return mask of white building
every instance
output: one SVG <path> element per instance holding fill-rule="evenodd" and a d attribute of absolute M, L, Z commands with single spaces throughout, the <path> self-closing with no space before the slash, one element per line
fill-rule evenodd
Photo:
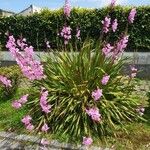
<path fill-rule="evenodd" d="M 35 5 L 30 5 L 29 7 L 17 14 L 17 15 L 28 16 L 33 15 L 35 13 L 40 13 L 42 10 L 42 8 L 34 6 Z"/>
<path fill-rule="evenodd" d="M 15 13 L 13 12 L 1 9 L 0 10 L 0 17 L 9 17 L 13 15 L 15 15 Z"/>

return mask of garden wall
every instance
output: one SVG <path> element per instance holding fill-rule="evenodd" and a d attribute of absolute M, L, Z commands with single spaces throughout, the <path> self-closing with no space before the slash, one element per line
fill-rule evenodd
<path fill-rule="evenodd" d="M 8 31 L 16 37 L 22 36 L 27 38 L 28 42 L 34 46 L 36 50 L 41 50 L 46 48 L 45 42 L 48 40 L 53 48 L 57 48 L 58 44 L 59 38 L 58 34 L 63 26 L 65 21 L 65 16 L 64 18 L 62 9 L 53 11 L 45 10 L 40 14 L 35 14 L 32 16 L 25 17 L 21 16 L 15 16 L 4 18 L 0 18 L 0 42 L 4 50 L 6 42 L 7 36 L 4 35 Z M 108 12 L 108 8 L 96 9 L 84 9 L 74 8 L 71 13 L 71 16 L 69 20 L 66 20 L 73 30 L 72 31 L 75 36 L 76 27 L 79 27 L 81 30 L 81 40 L 84 41 L 87 36 L 93 39 L 98 39 L 100 33 L 102 28 L 102 24 L 101 22 L 104 18 Z M 128 46 L 127 51 L 150 51 L 150 6 L 144 6 L 142 7 L 137 7 L 137 15 L 135 19 L 134 26 L 128 26 L 128 30 L 130 35 L 129 45 Z M 131 8 L 127 7 L 123 7 L 117 6 L 115 10 L 111 15 L 111 19 L 117 18 L 119 23 L 119 30 L 115 33 L 111 34 L 109 37 L 109 41 L 113 42 L 115 38 L 115 41 L 121 33 L 126 27 L 127 17 Z M 74 43 L 76 38 L 73 36 L 71 42 Z"/>
<path fill-rule="evenodd" d="M 150 52 L 125 52 L 124 55 L 124 57 L 128 57 L 129 58 L 127 63 L 124 67 L 123 72 L 125 74 L 129 74 L 130 68 L 130 64 L 135 64 L 136 68 L 138 68 L 139 74 L 138 72 L 137 77 L 145 79 L 150 79 Z M 15 60 L 12 58 L 10 52 L 8 52 L 4 51 L 6 52 L 1 52 L 0 55 L 1 64 L 0 66 L 10 66 L 14 64 L 16 64 Z M 41 60 L 41 57 L 43 61 L 43 58 L 48 54 L 44 52 L 35 52 L 34 58 L 38 60 Z M 52 53 L 48 53 L 51 55 L 52 55 Z"/>

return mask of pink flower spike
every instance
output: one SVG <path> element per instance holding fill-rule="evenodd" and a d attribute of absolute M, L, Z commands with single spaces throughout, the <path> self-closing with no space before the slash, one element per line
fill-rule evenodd
<path fill-rule="evenodd" d="M 102 85 L 106 85 L 108 82 L 110 78 L 110 76 L 109 75 L 105 75 L 105 77 L 104 75 L 101 81 Z"/>
<path fill-rule="evenodd" d="M 116 58 L 118 57 L 118 55 L 122 54 L 127 46 L 129 37 L 130 36 L 126 35 L 124 36 L 117 42 L 115 50 L 113 52 L 113 57 Z"/>
<path fill-rule="evenodd" d="M 26 124 L 26 129 L 30 131 L 31 131 L 35 128 L 34 127 L 30 122 L 27 126 Z"/>
<path fill-rule="evenodd" d="M 112 27 L 113 32 L 115 32 L 117 30 L 118 24 L 117 20 L 116 18 L 113 22 Z"/>
<path fill-rule="evenodd" d="M 49 102 L 47 102 L 48 96 L 48 91 L 43 91 L 43 87 L 41 91 L 40 105 L 42 109 L 42 111 L 43 111 L 48 114 L 50 112 L 51 112 L 50 108 L 51 110 L 51 105 L 46 104 Z"/>
<path fill-rule="evenodd" d="M 21 120 L 23 124 L 24 123 L 25 125 L 29 125 L 31 120 L 33 119 L 28 115 L 26 116 Z"/>
<path fill-rule="evenodd" d="M 22 104 L 25 104 L 28 100 L 27 99 L 29 95 L 30 94 L 25 94 L 27 95 L 24 95 L 20 98 L 18 102 Z"/>
<path fill-rule="evenodd" d="M 46 106 L 41 105 L 42 109 L 42 111 L 46 113 L 47 114 L 51 112 L 51 111 L 50 108 L 51 110 L 51 105 L 44 105 Z"/>
<path fill-rule="evenodd" d="M 137 68 L 133 67 L 135 66 L 130 66 L 131 68 L 132 73 L 133 72 L 137 72 Z"/>
<path fill-rule="evenodd" d="M 50 129 L 49 128 L 47 124 L 46 123 L 42 126 L 41 131 L 46 132 Z"/>
<path fill-rule="evenodd" d="M 111 7 L 114 7 L 117 0 L 111 0 Z"/>
<path fill-rule="evenodd" d="M 105 46 L 102 50 L 102 51 L 105 56 L 105 57 L 109 57 L 111 52 L 111 50 L 115 47 L 111 46 L 109 43 L 106 45 Z"/>
<path fill-rule="evenodd" d="M 78 27 L 76 30 L 76 37 L 79 41 L 80 37 L 80 29 Z"/>
<path fill-rule="evenodd" d="M 103 32 L 106 33 L 110 30 L 109 29 L 111 22 L 111 18 L 107 17 L 104 17 L 106 18 L 102 21 L 103 27 Z"/>
<path fill-rule="evenodd" d="M 130 12 L 128 18 L 129 23 L 133 23 L 134 21 L 135 16 L 137 12 L 136 9 L 137 8 L 133 8 Z"/>
<path fill-rule="evenodd" d="M 90 116 L 93 121 L 95 121 L 99 122 L 101 119 L 101 114 L 99 113 L 99 109 L 95 107 L 93 108 L 91 108 L 87 110 L 86 108 L 86 113 Z"/>
<path fill-rule="evenodd" d="M 16 41 L 13 36 L 9 36 L 9 39 L 6 45 L 6 49 L 7 47 L 11 53 L 11 55 L 15 58 L 18 65 L 19 65 L 24 76 L 31 80 L 40 80 L 44 78 L 45 77 L 44 75 L 44 71 L 43 66 L 40 61 L 35 60 L 33 56 L 34 52 L 33 53 L 33 48 L 32 46 L 28 46 L 23 40 L 17 40 L 17 44 L 16 45 Z M 25 53 L 20 53 L 19 50 L 19 48 L 25 51 L 23 52 Z"/>
<path fill-rule="evenodd" d="M 97 101 L 101 98 L 102 94 L 102 89 L 98 89 L 92 92 L 92 96 L 95 101 Z"/>
<path fill-rule="evenodd" d="M 130 66 L 131 70 L 131 78 L 132 78 L 136 77 L 137 73 L 137 68 L 133 67 L 135 66 Z"/>
<path fill-rule="evenodd" d="M 20 103 L 16 100 L 12 102 L 12 107 L 16 109 L 18 109 L 22 107 L 21 103 Z"/>
<path fill-rule="evenodd" d="M 3 84 L 7 87 L 12 87 L 11 82 L 11 81 L 6 78 L 8 77 L 2 76 L 0 74 L 0 82 L 2 82 L 2 84 Z"/>
<path fill-rule="evenodd" d="M 66 46 L 71 38 L 71 32 L 72 28 L 71 30 L 70 26 L 64 26 L 61 31 L 60 35 L 63 39 L 64 37 L 64 43 Z"/>
<path fill-rule="evenodd" d="M 92 138 L 90 137 L 83 137 L 83 141 L 82 144 L 86 146 L 90 146 L 93 142 Z"/>
<path fill-rule="evenodd" d="M 69 3 L 69 0 L 65 0 L 64 10 L 64 14 L 66 17 L 70 17 L 71 9 L 71 7 Z"/>
<path fill-rule="evenodd" d="M 43 138 L 41 141 L 41 144 L 45 146 L 48 145 L 49 145 L 49 141 Z"/>

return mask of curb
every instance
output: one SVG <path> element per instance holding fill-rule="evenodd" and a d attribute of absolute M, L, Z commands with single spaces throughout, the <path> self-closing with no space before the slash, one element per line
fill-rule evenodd
<path fill-rule="evenodd" d="M 41 148 L 41 144 L 40 143 L 41 139 L 39 137 L 27 135 L 24 134 L 18 135 L 14 133 L 4 132 L 0 132 L 0 138 L 5 138 L 5 140 L 12 140 L 14 143 L 14 141 L 19 142 L 25 142 L 29 143 L 28 142 L 32 143 L 31 145 L 33 146 L 34 145 L 38 146 L 38 150 L 42 149 Z M 109 148 L 105 148 L 90 146 L 92 147 L 88 148 L 84 146 L 80 145 L 76 145 L 76 146 L 72 144 L 62 143 L 61 143 L 56 140 L 52 140 L 46 148 L 52 150 L 63 150 L 61 149 L 66 150 L 113 150 Z M 37 148 L 34 149 L 37 150 Z"/>

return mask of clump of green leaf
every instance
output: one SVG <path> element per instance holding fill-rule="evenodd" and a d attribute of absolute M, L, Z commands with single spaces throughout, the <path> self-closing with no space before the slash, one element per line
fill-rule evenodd
<path fill-rule="evenodd" d="M 132 79 L 128 76 L 123 76 L 121 73 L 122 68 L 126 60 L 127 59 L 121 59 L 114 61 L 110 58 L 105 57 L 100 50 L 100 45 L 96 44 L 92 41 L 87 41 L 89 42 L 84 43 L 81 52 L 75 52 L 74 53 L 72 49 L 70 53 L 64 51 L 60 53 L 54 51 L 53 56 L 49 55 L 45 64 L 45 72 L 46 78 L 40 81 L 35 81 L 34 86 L 38 89 L 39 87 L 43 87 L 48 90 L 49 96 L 47 102 L 52 105 L 51 112 L 48 114 L 44 114 L 40 108 L 39 99 L 39 94 L 36 93 L 33 99 L 30 100 L 31 108 L 31 114 L 34 114 L 34 118 L 35 122 L 39 122 L 38 127 L 45 122 L 47 122 L 53 133 L 60 133 L 60 131 L 62 135 L 69 135 L 74 138 L 79 138 L 79 139 L 83 136 L 89 135 L 93 137 L 100 137 L 111 134 L 115 135 L 115 131 L 118 127 L 118 124 L 123 130 L 127 121 L 131 122 L 142 118 L 139 115 L 136 111 L 136 108 L 139 106 L 137 97 L 134 97 L 132 93 L 134 90 L 134 86 L 132 83 Z M 93 107 L 98 108 L 101 115 L 101 119 L 99 122 L 93 121 L 86 111 L 86 109 Z M 92 92 L 98 88 L 103 89 L 103 95 L 98 101 L 94 101 L 92 96 Z M 111 75 L 107 85 L 102 85 L 101 81 L 104 75 Z"/>

